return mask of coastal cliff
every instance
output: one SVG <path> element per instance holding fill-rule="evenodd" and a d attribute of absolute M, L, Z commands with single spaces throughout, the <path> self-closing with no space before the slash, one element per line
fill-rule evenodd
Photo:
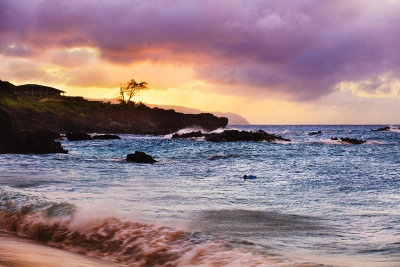
<path fill-rule="evenodd" d="M 210 131 L 220 128 L 224 128 L 228 123 L 228 119 L 223 117 L 217 117 L 209 113 L 195 114 L 185 114 L 169 110 L 148 107 L 142 104 L 113 104 L 94 101 L 90 101 L 77 97 L 48 97 L 16 96 L 12 93 L 14 88 L 18 87 L 6 82 L 0 82 L 0 106 L 9 114 L 14 128 L 18 131 L 51 131 L 60 133 L 73 132 L 121 133 L 134 134 L 145 134 L 160 135 L 172 133 L 184 128 L 201 128 L 205 130 Z"/>

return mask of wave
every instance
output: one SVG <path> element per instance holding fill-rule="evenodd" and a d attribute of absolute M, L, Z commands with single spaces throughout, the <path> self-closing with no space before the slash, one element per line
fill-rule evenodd
<path fill-rule="evenodd" d="M 128 219 L 118 218 L 114 216 L 102 216 L 98 211 L 78 209 L 73 205 L 66 203 L 57 203 L 49 201 L 42 201 L 34 197 L 28 197 L 24 202 L 28 204 L 21 204 L 22 194 L 6 192 L 3 190 L 0 195 L 0 230 L 42 242 L 54 247 L 123 264 L 129 266 L 277 266 L 297 266 L 269 256 L 255 254 L 243 248 L 231 248 L 226 241 L 203 238 L 200 234 L 151 224 L 134 222 Z"/>

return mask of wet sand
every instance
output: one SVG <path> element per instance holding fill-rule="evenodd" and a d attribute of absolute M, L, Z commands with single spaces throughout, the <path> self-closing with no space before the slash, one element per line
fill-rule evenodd
<path fill-rule="evenodd" d="M 45 267 L 66 267 L 64 266 L 73 267 L 78 266 L 82 267 L 91 266 L 108 267 L 117 265 L 115 264 L 78 254 L 46 246 L 37 242 L 5 233 L 0 232 L 0 266 L 15 267 L 34 267 L 38 266 Z"/>

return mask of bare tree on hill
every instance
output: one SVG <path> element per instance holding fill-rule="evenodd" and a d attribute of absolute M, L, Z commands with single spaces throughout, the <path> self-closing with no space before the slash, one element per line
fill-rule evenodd
<path fill-rule="evenodd" d="M 129 102 L 133 102 L 132 99 L 138 92 L 143 91 L 149 89 L 147 82 L 137 82 L 133 79 L 131 79 L 131 80 L 127 82 L 120 86 L 120 90 L 119 93 L 118 98 L 121 102 L 122 103 L 128 104 Z"/>

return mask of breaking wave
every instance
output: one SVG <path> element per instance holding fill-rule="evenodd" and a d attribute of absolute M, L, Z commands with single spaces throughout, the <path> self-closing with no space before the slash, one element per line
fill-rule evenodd
<path fill-rule="evenodd" d="M 25 196 L 24 202 L 20 202 L 24 196 L 17 193 L 0 190 L 0 230 L 42 242 L 54 247 L 115 262 L 129 266 L 276 266 L 294 266 L 278 259 L 252 253 L 242 248 L 231 248 L 224 240 L 208 240 L 197 233 L 137 222 L 112 216 L 99 216 L 99 212 L 77 209 L 74 205 L 66 203 L 56 203 L 49 201 L 42 201 L 34 197 Z"/>

